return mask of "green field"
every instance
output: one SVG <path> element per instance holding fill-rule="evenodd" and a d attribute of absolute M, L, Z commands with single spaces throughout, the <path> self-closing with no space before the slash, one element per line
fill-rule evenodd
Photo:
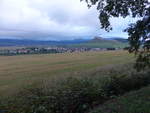
<path fill-rule="evenodd" d="M 133 56 L 128 54 L 128 52 L 122 51 L 105 51 L 101 52 L 94 52 L 74 53 L 54 54 L 33 55 L 10 56 L 0 56 L 0 89 L 1 95 L 10 94 L 17 91 L 20 87 L 31 84 L 34 82 L 32 81 L 37 81 L 43 79 L 54 78 L 59 76 L 61 77 L 66 75 L 67 76 L 74 76 L 82 72 L 85 72 L 91 70 L 95 70 L 96 68 L 117 64 L 121 64 L 129 62 L 132 60 Z"/>
<path fill-rule="evenodd" d="M 72 45 L 74 47 L 81 47 L 94 48 L 124 48 L 128 46 L 128 44 L 127 43 L 113 42 L 91 42 L 89 43 L 84 43 Z"/>
<path fill-rule="evenodd" d="M 80 47 L 95 48 L 123 48 L 128 47 L 128 43 L 127 40 L 123 39 L 109 40 L 101 38 L 95 38 L 89 41 L 84 43 L 76 44 L 70 45 L 73 47 Z"/>
<path fill-rule="evenodd" d="M 137 91 L 133 91 L 123 96 L 117 98 L 113 100 L 107 102 L 103 105 L 100 105 L 102 106 L 96 108 L 92 111 L 89 113 L 150 113 L 150 86 L 143 88 Z"/>

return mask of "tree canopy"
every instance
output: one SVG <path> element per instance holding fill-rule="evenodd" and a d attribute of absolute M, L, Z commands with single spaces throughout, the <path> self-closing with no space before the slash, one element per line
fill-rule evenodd
<path fill-rule="evenodd" d="M 128 32 L 128 38 L 130 45 L 130 47 L 129 52 L 133 52 L 136 54 L 137 58 L 137 60 L 136 65 L 137 69 L 142 69 L 146 67 L 150 67 L 150 1 L 148 0 L 80 0 L 87 2 L 89 8 L 94 5 L 96 5 L 97 9 L 99 12 L 99 18 L 101 26 L 101 28 L 106 29 L 104 30 L 108 31 L 112 30 L 111 24 L 109 20 L 113 17 L 121 17 L 125 18 L 128 16 L 132 16 L 133 18 L 137 17 L 141 18 L 135 23 L 133 23 L 129 25 L 129 27 L 124 31 Z"/>

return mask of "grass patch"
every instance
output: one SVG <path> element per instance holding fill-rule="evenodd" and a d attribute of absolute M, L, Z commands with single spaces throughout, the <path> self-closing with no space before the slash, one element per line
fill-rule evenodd
<path fill-rule="evenodd" d="M 8 101 L 1 101 L 3 102 L 1 108 L 3 110 L 5 110 L 12 113 L 84 113 L 90 109 L 92 109 L 96 106 L 100 104 L 102 104 L 108 100 L 113 99 L 114 97 L 122 95 L 132 90 L 136 90 L 141 88 L 150 84 L 150 74 L 149 70 L 144 72 L 137 72 L 133 69 L 132 69 L 130 65 L 119 65 L 118 67 L 107 69 L 103 72 L 98 72 L 92 76 L 92 74 L 87 76 L 67 77 L 62 79 L 58 78 L 55 81 L 51 80 L 43 81 L 39 83 L 33 84 L 35 85 L 30 85 L 23 90 L 16 96 L 13 97 L 15 98 L 8 98 Z"/>
<path fill-rule="evenodd" d="M 129 55 L 128 52 L 122 51 L 104 51 L 102 52 L 93 52 L 75 53 L 55 54 L 34 55 L 30 55 L 10 56 L 0 56 L 0 96 L 4 95 L 4 96 L 8 94 L 9 95 L 16 93 L 19 88 L 24 86 L 27 84 L 31 84 L 42 79 L 49 79 L 54 77 L 58 78 L 63 75 L 63 76 L 67 74 L 70 76 L 77 76 L 73 73 L 84 72 L 100 67 L 104 67 L 108 65 L 115 65 L 121 63 L 127 63 L 132 61 L 133 59 L 133 55 Z"/>
<path fill-rule="evenodd" d="M 90 112 L 88 113 L 150 113 L 150 86 L 147 86 L 147 87 L 140 89 L 141 90 L 131 92 L 123 96 L 119 97 L 118 98 L 107 102 L 103 105 L 100 106 L 96 108 Z"/>

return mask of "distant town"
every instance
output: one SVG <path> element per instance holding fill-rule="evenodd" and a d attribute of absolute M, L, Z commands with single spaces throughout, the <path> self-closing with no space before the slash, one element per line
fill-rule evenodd
<path fill-rule="evenodd" d="M 10 49 L 12 48 L 8 49 L 10 48 L 5 49 L 1 49 L 0 51 L 0 55 L 14 55 L 29 54 L 41 54 L 56 53 L 68 53 L 79 52 L 94 51 L 99 51 L 114 50 L 119 50 L 119 48 L 88 48 L 84 47 L 80 48 L 76 48 L 60 47 L 21 47 L 23 48 Z"/>

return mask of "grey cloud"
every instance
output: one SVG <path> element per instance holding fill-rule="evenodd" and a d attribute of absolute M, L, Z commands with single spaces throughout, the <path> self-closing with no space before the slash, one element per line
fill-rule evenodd
<path fill-rule="evenodd" d="M 128 18 L 125 20 L 119 18 L 116 23 L 116 19 L 111 19 L 114 29 L 112 32 L 108 33 L 103 30 L 100 29 L 100 26 L 98 18 L 98 12 L 97 12 L 95 7 L 88 9 L 86 4 L 82 2 L 82 3 L 78 0 L 18 0 L 1 0 L 0 3 L 0 38 L 5 37 L 13 37 L 31 39 L 29 38 L 36 39 L 53 39 L 62 40 L 65 36 L 67 40 L 69 36 L 91 36 L 100 35 L 98 34 L 104 35 L 104 36 L 113 34 L 114 35 L 127 35 L 122 32 L 122 30 L 128 25 L 130 18 Z M 123 26 L 122 23 L 126 23 Z"/>

